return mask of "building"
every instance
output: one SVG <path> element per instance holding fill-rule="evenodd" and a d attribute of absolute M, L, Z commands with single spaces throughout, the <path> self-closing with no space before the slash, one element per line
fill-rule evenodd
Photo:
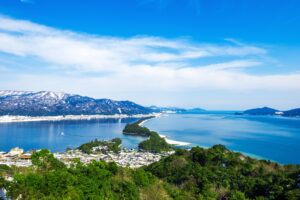
<path fill-rule="evenodd" d="M 17 147 L 12 149 L 11 149 L 8 154 L 12 155 L 13 156 L 18 156 L 23 154 L 24 150 Z"/>

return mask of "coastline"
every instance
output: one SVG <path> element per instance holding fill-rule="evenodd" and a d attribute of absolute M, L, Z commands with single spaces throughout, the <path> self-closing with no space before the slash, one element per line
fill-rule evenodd
<path fill-rule="evenodd" d="M 179 141 L 170 139 L 165 135 L 159 134 L 159 136 L 165 139 L 168 144 L 178 146 L 191 146 L 192 144 L 188 142 Z M 281 164 L 283 164 L 278 161 L 272 160 L 272 159 L 261 156 L 258 155 L 245 152 L 244 151 L 232 150 L 234 152 L 238 152 L 246 156 L 248 156 L 255 159 L 260 160 L 267 160 Z M 140 126 L 144 126 L 145 123 L 151 119 L 145 119 L 139 123 Z M 205 149 L 207 149 L 211 147 L 200 145 L 195 145 L 201 147 Z M 159 115 L 154 117 L 154 118 L 161 117 L 162 114 Z"/>
<path fill-rule="evenodd" d="M 54 116 L 12 116 L 8 115 L 0 116 L 0 123 L 11 123 L 26 122 L 30 122 L 49 121 L 55 121 L 74 120 L 83 120 L 102 119 L 113 119 L 132 118 L 138 118 L 151 117 L 155 117 L 159 115 L 160 114 L 154 113 L 150 114 L 144 114 L 128 115 L 124 114 L 104 115 L 68 115 L 62 116 L 64 115 Z"/>
<path fill-rule="evenodd" d="M 131 118 L 145 118 L 150 117 L 157 118 L 168 115 L 166 115 L 162 113 L 157 113 L 153 114 L 149 114 L 145 115 L 141 114 L 137 115 L 126 115 L 122 114 L 108 115 L 77 115 L 55 116 L 40 116 L 36 117 L 24 116 L 0 116 L 0 124 L 5 123 L 10 123 L 29 122 L 50 121 L 54 121 L 75 120 L 82 120 L 103 119 L 110 119 Z M 186 146 L 191 147 L 191 145 L 194 146 L 199 146 L 203 148 L 210 148 L 207 146 L 203 146 L 199 144 L 192 143 L 181 141 L 174 140 L 169 138 L 165 135 L 159 134 L 159 136 L 165 139 L 168 144 L 178 146 Z M 270 158 L 261 156 L 257 154 L 253 154 L 242 151 L 232 149 L 232 151 L 238 152 L 250 157 L 253 158 L 260 160 L 268 160 L 281 164 L 284 164 L 279 161 Z M 145 126 L 145 123 L 149 121 L 151 118 L 150 119 L 146 119 L 140 122 L 139 125 L 141 126 Z"/>
<path fill-rule="evenodd" d="M 191 145 L 191 143 L 180 141 L 169 139 L 168 140 L 167 136 L 160 134 L 159 135 L 159 136 L 165 139 L 168 144 L 178 146 L 187 146 Z"/>
<path fill-rule="evenodd" d="M 188 146 L 192 144 L 190 143 L 181 141 L 171 140 L 173 139 L 168 139 L 167 136 L 160 134 L 159 135 L 160 137 L 165 139 L 166 142 L 171 145 L 180 146 Z M 146 119 L 142 121 L 138 124 L 141 126 L 144 126 L 145 123 L 151 119 Z M 161 116 L 161 114 L 158 115 L 153 117 L 156 118 L 157 118 Z"/>

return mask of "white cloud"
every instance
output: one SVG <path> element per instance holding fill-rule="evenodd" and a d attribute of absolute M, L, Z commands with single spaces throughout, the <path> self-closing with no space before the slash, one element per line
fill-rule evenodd
<path fill-rule="evenodd" d="M 34 56 L 54 64 L 62 65 L 71 69 L 75 69 L 87 71 L 108 71 L 119 72 L 120 68 L 133 67 L 138 64 L 147 64 L 152 66 L 156 66 L 162 63 L 169 63 L 176 64 L 176 62 L 183 62 L 187 63 L 192 60 L 206 57 L 221 56 L 241 56 L 265 54 L 265 50 L 257 47 L 247 46 L 223 46 L 195 44 L 185 40 L 179 39 L 170 40 L 156 37 L 135 37 L 126 39 L 122 38 L 104 37 L 79 34 L 67 31 L 62 31 L 35 24 L 30 22 L 16 20 L 3 17 L 0 20 L 0 29 L 3 33 L 0 33 L 0 51 L 20 56 Z"/>
<path fill-rule="evenodd" d="M 35 2 L 32 0 L 20 0 L 20 2 L 25 3 L 30 3 L 31 4 Z"/>
<path fill-rule="evenodd" d="M 2 63 L 1 71 L 5 72 L 0 77 L 12 77 L 0 80 L 1 89 L 47 90 L 62 90 L 74 93 L 79 93 L 99 97 L 103 97 L 128 98 L 135 94 L 139 95 L 136 99 L 142 103 L 153 104 L 144 97 L 148 93 L 159 96 L 163 93 L 179 93 L 176 103 L 182 98 L 185 105 L 193 105 L 197 103 L 193 98 L 193 94 L 201 91 L 230 92 L 247 92 L 265 91 L 277 93 L 289 91 L 293 92 L 300 91 L 300 73 L 290 74 L 257 75 L 246 71 L 250 68 L 264 67 L 267 63 L 263 58 L 268 56 L 268 50 L 257 46 L 240 43 L 234 40 L 230 40 L 231 44 L 223 45 L 197 43 L 186 39 L 170 39 L 147 36 L 140 36 L 129 38 L 109 37 L 76 33 L 52 28 L 26 21 L 0 16 L 0 57 L 7 59 L 12 59 L 8 56 L 14 56 L 15 67 L 12 63 L 6 66 Z M 6 71 L 20 65 L 18 62 L 21 58 L 32 62 L 36 60 L 42 63 L 34 70 L 23 70 L 29 67 L 24 64 L 23 69 L 18 73 L 12 74 Z M 184 93 L 185 97 L 181 97 L 180 93 Z M 44 69 L 45 73 L 39 73 Z M 186 100 L 190 98 L 190 104 Z M 167 104 L 165 101 L 160 104 Z"/>

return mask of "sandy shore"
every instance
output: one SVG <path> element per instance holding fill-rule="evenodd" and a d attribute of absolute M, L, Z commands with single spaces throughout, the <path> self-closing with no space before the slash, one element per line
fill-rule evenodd
<path fill-rule="evenodd" d="M 47 121 L 53 121 L 72 120 L 83 120 L 102 119 L 111 119 L 130 118 L 140 118 L 149 117 L 153 116 L 154 117 L 158 114 L 146 114 L 130 115 L 120 114 L 116 114 L 114 115 L 75 115 L 55 116 L 39 116 L 35 117 L 27 116 L 12 116 L 8 115 L 4 116 L 0 116 L 0 123 L 5 123 L 24 122 L 28 122 Z"/>
<path fill-rule="evenodd" d="M 168 144 L 179 146 L 187 146 L 191 145 L 190 143 L 186 142 L 179 141 L 168 139 L 167 136 L 159 134 L 159 136 L 165 139 Z M 145 122 L 146 122 L 151 119 L 146 119 L 139 123 L 140 126 L 143 126 Z M 155 116 L 155 118 L 158 117 L 162 116 L 161 115 L 160 113 L 159 115 Z"/>
<path fill-rule="evenodd" d="M 187 146 L 192 145 L 190 143 L 186 142 L 179 141 L 168 139 L 167 136 L 163 135 L 160 134 L 160 137 L 164 138 L 168 144 L 179 146 Z"/>

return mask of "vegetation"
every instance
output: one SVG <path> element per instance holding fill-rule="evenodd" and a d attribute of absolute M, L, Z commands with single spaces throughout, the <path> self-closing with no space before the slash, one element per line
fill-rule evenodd
<path fill-rule="evenodd" d="M 93 147 L 97 147 L 100 146 L 108 148 L 106 150 L 107 151 L 114 151 L 112 152 L 117 153 L 121 150 L 121 146 L 120 148 L 122 142 L 120 138 L 116 138 L 109 141 L 100 141 L 96 139 L 95 140 L 81 145 L 81 146 L 77 148 L 87 154 L 93 153 L 92 152 Z M 102 149 L 102 151 L 106 151 L 104 150 L 106 149 Z"/>
<path fill-rule="evenodd" d="M 150 173 L 140 169 L 133 170 L 131 169 L 118 167 L 115 163 L 106 163 L 103 161 L 93 161 L 92 163 L 85 165 L 78 161 L 68 167 L 54 158 L 52 154 L 47 149 L 33 154 L 34 160 L 34 167 L 21 171 L 5 166 L 4 168 L 7 172 L 13 170 L 13 181 L 5 181 L 2 175 L 0 178 L 0 186 L 6 188 L 8 197 L 15 199 L 76 199 L 117 199 L 126 199 L 130 200 L 141 199 L 148 199 L 153 196 L 153 190 L 157 199 L 164 199 L 169 197 L 160 180 Z M 159 192 L 155 188 L 160 188 Z"/>
<path fill-rule="evenodd" d="M 146 127 L 144 127 L 140 126 L 140 123 L 147 119 L 151 118 L 153 117 L 148 117 L 150 118 L 145 118 L 138 121 L 134 123 L 126 125 L 123 131 L 124 134 L 134 135 L 150 137 L 148 139 L 144 141 L 139 144 L 139 149 L 152 152 L 159 153 L 163 151 L 168 151 L 172 150 L 172 146 L 167 143 L 164 138 L 160 137 L 158 133 L 155 132 L 150 130 Z"/>
<path fill-rule="evenodd" d="M 123 130 L 123 134 L 134 135 L 142 136 L 147 137 L 149 137 L 151 133 L 151 132 L 148 128 L 140 126 L 140 122 L 141 123 L 146 120 L 151 118 L 153 117 L 149 117 L 141 119 L 136 122 L 129 124 L 127 124 Z"/>
<path fill-rule="evenodd" d="M 33 162 L 34 166 L 29 168 L 19 168 L 0 165 L 0 187 L 5 188 L 9 197 L 13 199 L 121 199 L 163 200 L 166 199 L 189 200 L 212 200 L 216 199 L 223 200 L 244 200 L 248 199 L 265 200 L 296 200 L 300 199 L 300 167 L 296 165 L 289 165 L 283 166 L 267 161 L 260 161 L 245 156 L 239 153 L 235 153 L 230 151 L 221 145 L 217 145 L 209 149 L 205 149 L 198 147 L 192 148 L 191 151 L 179 149 L 172 155 L 160 161 L 138 169 L 131 169 L 119 167 L 114 163 L 106 163 L 102 161 L 94 161 L 86 166 L 77 160 L 72 165 L 68 167 L 54 158 L 52 154 L 47 150 L 43 150 L 33 154 Z M 8 175 L 14 177 L 13 181 L 7 181 L 3 177 Z"/>
<path fill-rule="evenodd" d="M 267 161 L 259 161 L 230 151 L 220 144 L 206 150 L 199 147 L 192 148 L 190 151 L 184 150 L 177 150 L 175 154 L 168 157 L 158 162 L 146 167 L 146 171 L 150 172 L 154 175 L 169 183 L 181 189 L 181 191 L 189 194 L 189 199 L 261 199 L 276 199 L 280 200 L 291 199 L 300 199 L 300 167 L 295 165 L 286 166 L 282 166 L 278 164 Z M 180 194 L 173 194 L 173 199 L 181 199 Z"/>
<path fill-rule="evenodd" d="M 141 142 L 139 145 L 139 148 L 146 151 L 150 151 L 152 152 L 159 153 L 163 151 L 169 151 L 173 149 L 172 146 L 167 143 L 164 138 L 160 137 L 156 132 L 152 131 L 151 130 L 149 139 L 146 140 Z"/>

